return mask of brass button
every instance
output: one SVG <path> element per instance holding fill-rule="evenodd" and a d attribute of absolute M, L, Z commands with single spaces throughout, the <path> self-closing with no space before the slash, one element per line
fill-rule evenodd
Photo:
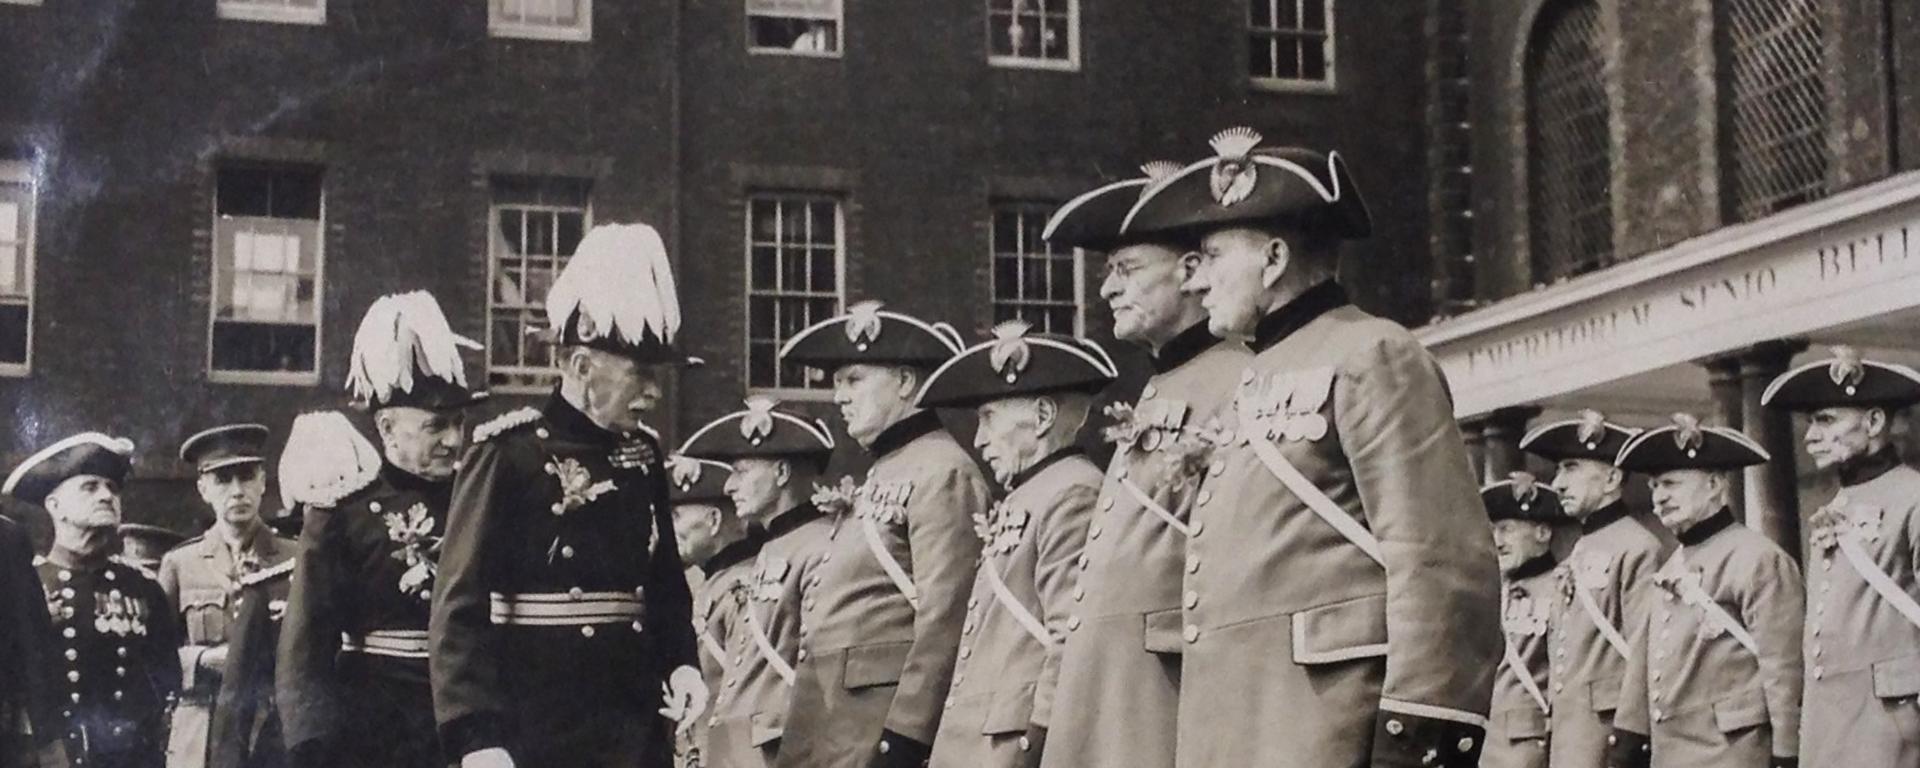
<path fill-rule="evenodd" d="M 1195 643 L 1199 638 L 1201 633 L 1197 626 L 1189 624 L 1184 627 L 1183 634 L 1184 640 L 1188 643 Z"/>
<path fill-rule="evenodd" d="M 1390 719 L 1385 726 L 1387 732 L 1391 735 L 1398 736 L 1403 734 L 1405 726 L 1402 722 L 1397 719 Z"/>
<path fill-rule="evenodd" d="M 568 589 L 568 595 L 575 600 L 581 600 L 584 596 L 584 590 L 580 587 L 576 586 Z"/>
<path fill-rule="evenodd" d="M 561 556 L 564 558 L 570 559 L 574 557 L 575 551 L 571 545 L 563 545 L 560 551 Z"/>
<path fill-rule="evenodd" d="M 1077 631 L 1082 624 L 1081 619 L 1077 616 L 1070 616 L 1067 621 L 1066 625 L 1070 631 Z"/>
<path fill-rule="evenodd" d="M 592 638 L 595 634 L 595 628 L 589 625 L 587 626 L 582 626 L 580 631 L 584 638 Z"/>
<path fill-rule="evenodd" d="M 1184 606 L 1190 610 L 1196 608 L 1199 601 L 1199 595 L 1197 591 L 1187 591 L 1184 596 Z"/>

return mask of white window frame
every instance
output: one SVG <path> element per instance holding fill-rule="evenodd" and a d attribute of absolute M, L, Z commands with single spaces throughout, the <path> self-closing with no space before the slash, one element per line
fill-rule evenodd
<path fill-rule="evenodd" d="M 995 20 L 989 4 L 986 15 L 988 40 L 989 64 L 996 67 L 1073 72 L 1079 71 L 1081 67 L 1081 23 L 1080 0 L 1028 0 L 1032 2 L 1066 3 L 1068 11 L 1068 58 L 1059 60 L 1016 55 L 1000 55 L 992 52 L 992 37 Z"/>
<path fill-rule="evenodd" d="M 838 59 L 843 57 L 845 48 L 846 14 L 846 0 L 834 0 L 836 5 L 836 15 L 832 17 L 809 15 L 780 16 L 775 18 L 810 19 L 822 20 L 830 18 L 835 22 L 835 39 L 834 50 L 829 52 L 807 51 L 799 51 L 783 48 L 756 46 L 753 39 L 752 20 L 767 14 L 757 14 L 749 7 L 753 0 L 744 0 L 743 5 L 745 12 L 743 30 L 747 52 L 751 55 L 788 56 L 808 58 Z"/>
<path fill-rule="evenodd" d="M 592 40 L 593 18 L 593 0 L 548 0 L 552 2 L 576 2 L 580 4 L 578 21 L 572 26 L 542 25 L 501 19 L 502 4 L 508 0 L 488 0 L 488 32 L 491 37 L 573 42 L 588 42 Z"/>
<path fill-rule="evenodd" d="M 35 286 L 38 189 L 31 164 L 23 161 L 0 160 L 0 183 L 17 184 L 26 187 L 28 205 L 22 217 L 21 256 L 25 263 L 24 278 L 24 291 L 27 306 L 25 360 L 19 363 L 0 362 L 0 377 L 21 377 L 30 374 L 33 360 L 35 316 L 37 301 Z"/>
<path fill-rule="evenodd" d="M 1027 261 L 1037 258 L 1037 252 L 1023 249 L 1018 251 L 1001 251 L 993 240 L 997 230 L 998 218 L 1005 212 L 1017 213 L 1023 217 L 1051 215 L 1047 212 L 1056 205 L 1044 202 L 1013 200 L 999 200 L 991 205 L 988 225 L 989 311 L 997 319 L 1001 305 L 1022 306 L 1059 307 L 1063 304 L 1051 299 L 1037 300 L 1018 296 L 1023 284 L 1014 286 L 1014 296 L 1003 301 L 998 283 L 998 262 L 1001 253 L 1018 253 L 1018 262 L 1016 269 L 1023 272 Z M 1087 293 L 1086 254 L 1082 248 L 1072 248 L 1073 294 L 1073 327 L 1070 331 L 1073 336 L 1084 336 L 1086 332 Z"/>
<path fill-rule="evenodd" d="M 545 203 L 502 203 L 490 200 L 486 225 L 488 229 L 487 254 L 487 283 L 484 308 L 485 334 L 483 338 L 484 355 L 483 376 L 489 389 L 506 394 L 541 394 L 547 392 L 560 375 L 559 367 L 521 366 L 496 366 L 493 361 L 495 297 L 494 290 L 499 274 L 499 250 L 501 246 L 501 234 L 498 217 L 503 209 L 535 213 L 580 213 L 582 217 L 582 234 L 591 230 L 593 223 L 593 195 L 590 185 L 584 205 L 576 206 Z M 512 375 L 551 376 L 553 381 L 535 384 L 495 384 L 492 380 L 495 373 Z M 545 296 L 529 300 L 528 306 L 538 309 L 544 306 Z M 556 255 L 555 276 L 565 265 Z"/>
<path fill-rule="evenodd" d="M 1318 80 L 1249 75 L 1249 80 L 1256 89 L 1267 91 L 1297 93 L 1334 93 L 1337 89 L 1338 53 L 1336 0 L 1323 0 L 1323 10 L 1325 14 L 1325 78 Z M 1302 30 L 1286 30 L 1275 27 L 1254 27 L 1249 0 L 1241 0 L 1248 3 L 1243 43 L 1248 61 L 1254 56 L 1253 41 L 1257 35 L 1273 36 Z M 1296 5 L 1296 17 L 1298 13 L 1298 5 L 1304 0 L 1262 0 L 1268 2 L 1274 18 L 1278 19 L 1278 4 L 1291 3 Z"/>
<path fill-rule="evenodd" d="M 29 6 L 37 6 L 42 5 L 43 0 L 0 0 L 0 4 L 9 4 Z"/>
<path fill-rule="evenodd" d="M 219 18 L 233 20 L 291 24 L 324 25 L 326 21 L 326 0 L 314 0 L 311 8 L 291 7 L 283 3 L 262 2 L 262 0 L 217 0 L 216 13 Z"/>
<path fill-rule="evenodd" d="M 832 397 L 831 371 L 822 371 L 827 378 L 819 387 L 753 387 L 751 371 L 753 348 L 752 303 L 756 295 L 775 298 L 825 298 L 812 292 L 755 291 L 752 284 L 752 262 L 754 245 L 752 210 L 755 200 L 811 202 L 832 202 L 835 214 L 835 284 L 834 297 L 840 313 L 847 307 L 847 273 L 848 251 L 845 196 L 837 193 L 811 190 L 752 190 L 743 199 L 743 239 L 741 287 L 743 291 L 741 378 L 750 394 L 766 394 L 784 401 L 830 401 Z M 773 362 L 777 370 L 781 362 L 777 359 Z M 776 263 L 776 275 L 780 273 L 780 265 Z M 782 338 L 781 347 L 788 340 Z M 815 322 L 828 318 L 815 318 Z"/>
<path fill-rule="evenodd" d="M 313 278 L 314 334 L 313 366 L 310 371 L 259 371 L 219 369 L 214 366 L 214 330 L 219 321 L 218 311 L 221 300 L 218 293 L 221 254 L 218 179 L 220 168 L 216 166 L 213 183 L 215 191 L 210 223 L 213 240 L 209 252 L 209 286 L 213 288 L 208 297 L 204 365 L 209 382 L 223 384 L 287 386 L 311 386 L 319 383 L 321 364 L 324 359 L 325 317 L 327 202 L 324 173 L 320 174 L 319 207 L 315 228 L 315 262 Z"/>

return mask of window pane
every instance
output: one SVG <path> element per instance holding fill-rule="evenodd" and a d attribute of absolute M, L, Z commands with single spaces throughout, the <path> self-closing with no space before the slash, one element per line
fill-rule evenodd
<path fill-rule="evenodd" d="M 1325 0 L 1301 0 L 1300 27 L 1306 30 L 1321 31 L 1326 30 L 1326 11 Z"/>
<path fill-rule="evenodd" d="M 750 386 L 765 388 L 797 388 L 822 386 L 826 382 L 807 379 L 799 366 L 779 364 L 775 358 L 779 347 L 789 338 L 815 322 L 839 312 L 840 248 L 838 200 L 805 195 L 758 195 L 748 199 L 746 282 L 749 338 L 747 372 Z"/>
<path fill-rule="evenodd" d="M 829 293 L 838 291 L 837 254 L 834 248 L 817 248 L 812 251 L 812 266 L 810 291 Z"/>
<path fill-rule="evenodd" d="M 751 262 L 751 287 L 755 290 L 773 291 L 778 288 L 776 281 L 779 250 L 777 246 L 753 247 Z"/>
<path fill-rule="evenodd" d="M 1253 29 L 1271 29 L 1274 25 L 1273 20 L 1272 5 L 1275 0 L 1249 0 L 1249 23 Z M 1284 2 L 1290 2 L 1293 0 L 1280 0 Z"/>
<path fill-rule="evenodd" d="M 512 388 L 536 388 L 550 385 L 557 377 L 552 346 L 528 331 L 545 331 L 544 302 L 558 272 L 577 247 L 590 222 L 588 183 L 577 179 L 503 176 L 492 180 L 494 206 L 490 214 L 498 234 L 490 254 L 492 285 L 487 309 L 489 384 Z M 551 8 L 527 6 L 534 13 L 555 13 Z"/>
<path fill-rule="evenodd" d="M 16 365 L 24 365 L 27 361 L 27 350 L 30 331 L 28 322 L 29 310 L 25 304 L 8 303 L 0 305 L 0 363 Z"/>

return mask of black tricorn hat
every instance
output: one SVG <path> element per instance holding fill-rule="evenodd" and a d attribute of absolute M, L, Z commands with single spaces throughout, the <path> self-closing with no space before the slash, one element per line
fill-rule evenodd
<path fill-rule="evenodd" d="M 1763 393 L 1761 401 L 1763 405 L 1790 410 L 1809 411 L 1830 407 L 1873 407 L 1900 408 L 1920 402 L 1920 372 L 1906 366 L 1865 360 L 1853 347 L 1837 346 L 1832 349 L 1834 357 L 1794 368 L 1776 378 Z"/>
<path fill-rule="evenodd" d="M 1491 521 L 1510 520 L 1550 524 L 1565 520 L 1559 496 L 1552 490 L 1539 483 L 1529 472 L 1513 472 L 1509 479 L 1490 484 L 1479 490 Z"/>
<path fill-rule="evenodd" d="M 1062 205 L 1049 219 L 1041 235 L 1043 240 L 1057 247 L 1073 247 L 1107 251 L 1147 238 L 1122 236 L 1121 229 L 1127 215 L 1154 183 L 1178 173 L 1184 166 L 1170 161 L 1154 161 L 1141 166 L 1142 177 L 1106 184 L 1082 194 Z"/>
<path fill-rule="evenodd" d="M 670 483 L 670 504 L 716 503 L 726 501 L 725 484 L 731 473 L 730 466 L 721 462 L 695 458 L 680 454 L 674 454 L 667 457 L 665 463 Z"/>
<path fill-rule="evenodd" d="M 63 439 L 35 453 L 15 468 L 0 488 L 0 492 L 34 504 L 42 504 L 48 495 L 65 480 L 80 475 L 95 475 L 119 482 L 123 481 L 131 469 L 131 458 L 134 447 L 129 439 L 112 437 L 98 432 L 84 432 Z"/>
<path fill-rule="evenodd" d="M 949 360 L 929 376 L 918 397 L 920 407 L 970 407 L 1001 398 L 1073 391 L 1094 393 L 1104 388 L 1117 378 L 1117 368 L 1103 348 L 1088 340 L 1056 335 L 1028 335 L 1029 323 L 1016 320 L 999 324 L 993 329 L 994 339 L 974 345 Z"/>
<path fill-rule="evenodd" d="M 1584 459 L 1612 463 L 1622 448 L 1638 431 L 1609 422 L 1603 414 L 1596 410 L 1586 409 L 1579 412 L 1578 418 L 1548 423 L 1531 430 L 1520 440 L 1519 447 L 1525 451 L 1549 460 Z"/>
<path fill-rule="evenodd" d="M 179 457 L 183 462 L 195 465 L 197 473 L 205 473 L 230 466 L 262 463 L 270 430 L 263 424 L 247 423 L 225 425 L 205 430 L 188 437 L 179 447 Z"/>
<path fill-rule="evenodd" d="M 1673 414 L 1673 424 L 1639 433 L 1623 447 L 1614 464 L 1623 469 L 1651 474 L 1688 469 L 1715 471 L 1729 471 L 1766 463 L 1772 458 L 1761 446 L 1740 431 L 1724 427 L 1702 425 L 1697 418 L 1688 413 Z"/>
<path fill-rule="evenodd" d="M 818 420 L 778 407 L 778 401 L 770 397 L 754 396 L 745 401 L 746 408 L 720 417 L 703 426 L 687 439 L 680 452 L 691 458 L 722 461 L 751 457 L 810 457 L 824 461 L 834 449 L 835 442 L 828 427 Z"/>
<path fill-rule="evenodd" d="M 828 369 L 855 363 L 900 364 L 936 366 L 959 353 L 961 345 L 959 333 L 946 323 L 929 323 L 905 314 L 883 310 L 881 302 L 869 300 L 851 305 L 847 313 L 809 326 L 788 340 L 780 352 L 781 360 Z"/>
<path fill-rule="evenodd" d="M 1276 224 L 1341 239 L 1364 239 L 1373 233 L 1370 213 L 1339 154 L 1295 147 L 1260 148 L 1261 135 L 1245 127 L 1222 131 L 1210 141 L 1217 156 L 1197 162 L 1149 187 L 1127 215 L 1120 232 L 1127 237 L 1142 237 L 1159 233 L 1192 232 L 1238 225 Z"/>

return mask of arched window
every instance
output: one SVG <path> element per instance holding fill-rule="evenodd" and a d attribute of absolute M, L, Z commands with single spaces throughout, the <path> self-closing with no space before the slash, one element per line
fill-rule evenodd
<path fill-rule="evenodd" d="M 1825 57 L 1819 0 L 1721 0 L 1718 15 L 1724 187 L 1729 216 L 1736 221 L 1752 220 L 1827 195 L 1830 152 L 1825 138 L 1828 121 Z"/>
<path fill-rule="evenodd" d="M 1610 109 L 1604 83 L 1604 61 L 1600 12 L 1594 0 L 1555 3 L 1543 11 L 1534 30 L 1526 64 L 1526 87 L 1530 250 L 1535 282 L 1551 282 L 1611 264 L 1613 248 L 1611 196 L 1612 150 L 1609 127 Z"/>

